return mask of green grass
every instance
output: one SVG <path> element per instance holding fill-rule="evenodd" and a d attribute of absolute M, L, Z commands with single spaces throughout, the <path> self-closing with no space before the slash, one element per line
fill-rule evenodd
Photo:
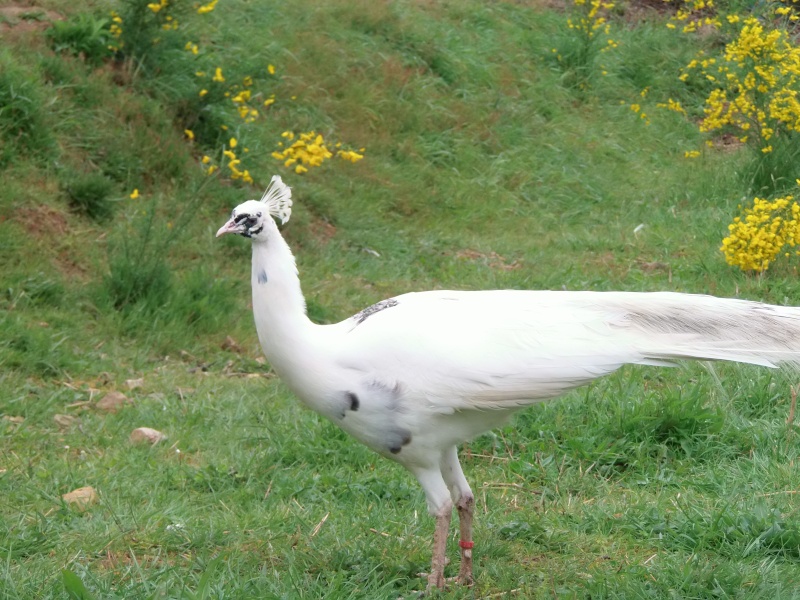
<path fill-rule="evenodd" d="M 198 159 L 212 149 L 185 140 L 186 119 L 198 117 L 188 57 L 154 56 L 145 73 L 126 63 L 95 66 L 68 52 L 55 54 L 41 29 L 11 29 L 2 41 L 0 94 L 15 94 L 14 118 L 1 111 L 0 266 L 0 598 L 398 598 L 423 588 L 433 530 L 421 490 L 411 476 L 300 406 L 261 360 L 249 305 L 249 246 L 244 240 L 212 237 L 233 206 L 261 191 L 203 175 Z M 567 36 L 564 11 L 509 3 L 282 3 L 229 0 L 204 19 L 186 13 L 192 41 L 215 49 L 214 60 L 244 74 L 277 66 L 268 88 L 277 101 L 252 128 L 232 131 L 250 146 L 247 165 L 259 185 L 278 172 L 295 190 L 295 212 L 283 232 L 297 255 L 311 316 L 330 323 L 392 294 L 434 288 L 497 288 L 677 290 L 800 304 L 795 266 L 787 262 L 756 279 L 727 267 L 718 248 L 738 204 L 750 194 L 746 150 L 708 151 L 691 162 L 683 152 L 703 145 L 694 123 L 649 106 L 650 127 L 629 109 L 643 88 L 687 103 L 703 96 L 677 82 L 677 71 L 705 40 L 676 41 L 657 14 L 636 21 L 624 6 L 614 20 L 619 49 L 602 57 L 608 72 L 578 94 L 551 55 L 555 36 Z M 748 367 L 691 365 L 675 369 L 628 369 L 557 401 L 532 407 L 507 426 L 465 445 L 461 459 L 477 497 L 476 587 L 442 593 L 441 597 L 622 598 L 795 598 L 800 596 L 800 529 L 797 525 L 799 432 L 788 424 L 792 376 Z M 357 165 L 334 160 L 300 177 L 270 158 L 286 129 L 319 132 L 367 152 Z M 50 1 L 43 4 L 81 24 L 105 18 L 107 5 Z M 82 513 L 62 503 L 60 495 L 87 484 L 99 491 L 100 502 Z M 67 184 L 87 172 L 102 177 L 102 193 L 74 200 Z M 169 439 L 151 448 L 132 447 L 127 436 L 139 425 L 161 429 Z M 95 401 L 116 389 L 132 401 L 114 414 L 96 410 Z"/>

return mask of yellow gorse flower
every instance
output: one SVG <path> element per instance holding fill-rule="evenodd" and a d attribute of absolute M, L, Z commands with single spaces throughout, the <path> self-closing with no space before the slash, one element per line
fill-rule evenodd
<path fill-rule="evenodd" d="M 296 174 L 306 173 L 310 168 L 321 166 L 324 161 L 334 156 L 333 152 L 329 149 L 322 135 L 313 131 L 302 133 L 297 136 L 292 131 L 284 131 L 281 136 L 292 144 L 272 153 L 272 157 L 283 162 L 285 167 L 293 167 Z M 336 156 L 353 163 L 357 162 L 364 157 L 363 148 L 358 152 L 347 150 L 337 150 Z M 340 143 L 335 145 L 338 149 Z"/>
<path fill-rule="evenodd" d="M 206 14 L 212 12 L 215 8 L 218 0 L 212 0 L 207 4 L 203 5 L 197 8 L 197 13 L 201 15 Z"/>
<path fill-rule="evenodd" d="M 771 201 L 756 197 L 751 208 L 744 209 L 744 217 L 736 217 L 728 227 L 729 234 L 723 241 L 720 249 L 724 254 L 727 263 L 747 271 L 763 272 L 767 270 L 772 262 L 782 253 L 786 255 L 786 247 L 795 248 L 800 242 L 800 206 L 794 200 L 793 196 L 789 195 Z"/>
<path fill-rule="evenodd" d="M 780 131 L 800 132 L 800 49 L 785 30 L 766 28 L 755 16 L 736 22 L 740 27 L 737 37 L 727 44 L 720 61 L 701 55 L 688 64 L 680 76 L 685 82 L 695 69 L 705 79 L 715 84 L 705 101 L 703 119 L 699 127 L 702 132 L 713 132 L 733 127 L 745 132 L 754 132 L 748 139 L 765 153 L 773 151 L 768 141 Z"/>

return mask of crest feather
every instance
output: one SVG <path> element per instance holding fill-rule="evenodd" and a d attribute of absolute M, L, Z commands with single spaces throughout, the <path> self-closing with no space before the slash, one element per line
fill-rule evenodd
<path fill-rule="evenodd" d="M 283 225 L 290 219 L 292 202 L 291 195 L 291 188 L 284 184 L 280 176 L 275 175 L 263 195 L 260 201 L 266 204 L 267 210 L 272 216 L 280 219 Z"/>

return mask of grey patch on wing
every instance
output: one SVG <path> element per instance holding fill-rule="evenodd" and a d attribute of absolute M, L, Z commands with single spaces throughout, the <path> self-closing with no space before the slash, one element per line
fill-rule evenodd
<path fill-rule="evenodd" d="M 405 408 L 401 402 L 402 390 L 401 383 L 397 382 L 391 385 L 375 380 L 365 383 L 369 391 L 382 398 L 384 405 L 389 411 L 403 413 L 405 412 Z"/>
<path fill-rule="evenodd" d="M 257 281 L 259 284 L 263 284 L 267 283 L 268 279 L 267 272 L 263 269 L 261 269 L 257 276 Z"/>
<path fill-rule="evenodd" d="M 412 439 L 412 436 L 409 430 L 403 428 L 399 428 L 391 431 L 386 435 L 386 442 L 388 450 L 392 454 L 399 454 L 403 447 L 411 443 Z"/>
<path fill-rule="evenodd" d="M 392 298 L 383 300 L 364 309 L 352 317 L 357 321 L 357 324 L 360 324 L 369 317 L 374 314 L 381 311 L 398 305 L 399 303 L 396 299 Z"/>
<path fill-rule="evenodd" d="M 727 341 L 736 338 L 746 340 L 753 337 L 753 332 L 758 332 L 758 336 L 782 348 L 791 348 L 796 342 L 795 328 L 786 325 L 781 315 L 776 315 L 774 308 L 767 305 L 753 305 L 746 319 L 742 319 L 741 313 L 733 312 L 729 315 L 720 314 L 714 315 L 694 314 L 690 307 L 673 306 L 657 311 L 633 310 L 625 316 L 630 323 L 656 333 L 666 333 L 695 334 L 711 340 Z"/>

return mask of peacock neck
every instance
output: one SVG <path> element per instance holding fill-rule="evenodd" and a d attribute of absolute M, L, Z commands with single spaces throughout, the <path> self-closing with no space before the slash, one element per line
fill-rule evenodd
<path fill-rule="evenodd" d="M 252 278 L 252 296 L 254 317 L 260 343 L 270 364 L 285 383 L 303 400 L 313 408 L 320 391 L 316 389 L 317 380 L 308 374 L 324 370 L 329 363 L 330 344 L 325 343 L 326 327 L 313 323 L 308 317 L 294 258 L 287 244 L 277 231 L 266 240 L 253 243 Z"/>

